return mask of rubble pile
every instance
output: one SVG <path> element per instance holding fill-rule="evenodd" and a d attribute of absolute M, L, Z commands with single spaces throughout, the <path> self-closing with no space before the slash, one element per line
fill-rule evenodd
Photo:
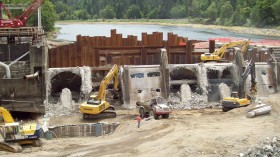
<path fill-rule="evenodd" d="M 258 156 L 263 157 L 273 157 L 280 156 L 280 141 L 279 137 L 273 137 L 271 141 L 268 137 L 264 142 L 261 143 L 257 146 L 251 148 L 245 153 L 240 153 L 239 156 L 242 157 L 254 157 Z"/>
<path fill-rule="evenodd" d="M 170 93 L 170 105 L 172 109 L 186 110 L 195 109 L 213 108 L 218 108 L 220 107 L 220 103 L 216 102 L 208 102 L 207 97 L 206 95 L 201 95 L 196 93 L 192 93 L 191 95 L 191 99 L 187 101 L 182 102 L 181 99 L 181 94 L 177 92 L 178 93 Z"/>
<path fill-rule="evenodd" d="M 72 100 L 72 96 L 71 92 L 68 88 L 64 88 L 61 93 L 60 96 L 60 101 L 59 101 L 56 103 L 50 103 L 49 101 L 48 105 L 45 105 L 46 112 L 45 116 L 47 117 L 64 116 L 66 115 L 67 116 L 78 114 L 79 114 L 79 103 L 75 103 L 75 102 L 76 101 Z"/>

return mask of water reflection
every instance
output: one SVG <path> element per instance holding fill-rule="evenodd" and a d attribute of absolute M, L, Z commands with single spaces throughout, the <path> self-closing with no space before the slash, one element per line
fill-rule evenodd
<path fill-rule="evenodd" d="M 154 32 L 163 32 L 163 37 L 165 41 L 167 38 L 167 34 L 171 32 L 171 33 L 176 34 L 179 36 L 186 37 L 190 39 L 203 40 L 207 40 L 210 38 L 221 38 L 230 37 L 246 39 L 251 38 L 252 41 L 257 41 L 263 39 L 279 39 L 279 37 L 275 37 L 258 35 L 241 34 L 222 30 L 218 30 L 198 28 L 194 28 L 178 26 L 173 26 L 151 25 L 145 25 L 137 24 L 139 25 L 121 24 L 58 24 L 55 26 L 61 28 L 60 32 L 55 39 L 59 39 L 71 41 L 76 41 L 76 36 L 80 34 L 80 35 L 85 36 L 104 36 L 109 37 L 112 29 L 116 29 L 118 34 L 122 34 L 124 38 L 128 35 L 133 35 L 138 37 L 138 40 L 141 40 L 142 32 L 146 32 L 151 35 Z"/>

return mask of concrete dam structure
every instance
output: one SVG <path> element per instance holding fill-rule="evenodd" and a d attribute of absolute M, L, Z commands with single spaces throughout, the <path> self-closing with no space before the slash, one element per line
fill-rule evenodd
<path fill-rule="evenodd" d="M 123 38 L 121 34 L 117 34 L 115 30 L 111 30 L 111 37 L 99 37 L 77 36 L 77 41 L 69 44 L 51 48 L 47 48 L 47 43 L 42 36 L 40 41 L 25 43 L 3 43 L 0 47 L 0 64 L 1 104 L 12 111 L 42 113 L 46 113 L 50 116 L 55 116 L 76 113 L 78 114 L 78 107 L 81 102 L 87 99 L 90 93 L 95 91 L 102 79 L 114 64 L 120 65 L 119 75 L 122 106 L 126 108 L 135 108 L 135 102 L 151 98 L 153 96 L 161 96 L 169 100 L 175 108 L 191 109 L 192 108 L 203 108 L 219 106 L 219 102 L 225 93 L 221 94 L 221 84 L 225 84 L 230 92 L 234 91 L 238 88 L 238 84 L 243 70 L 246 65 L 240 64 L 236 59 L 236 54 L 232 51 L 226 52 L 224 56 L 228 63 L 203 63 L 200 59 L 200 55 L 208 51 L 212 52 L 217 46 L 214 41 L 205 41 L 189 40 L 183 37 L 179 37 L 175 34 L 169 32 L 167 40 L 163 40 L 162 33 L 156 32 L 152 34 L 142 33 L 142 40 L 140 41 L 134 36 L 130 36 Z M 260 49 L 258 45 L 250 45 L 248 52 L 242 56 L 245 61 L 252 59 L 256 64 L 257 84 L 257 88 L 265 93 L 258 92 L 257 96 L 265 96 L 265 94 L 274 93 L 279 90 L 279 61 L 278 57 L 280 52 L 278 47 L 267 47 Z M 199 47 L 199 44 L 207 42 L 207 47 Z M 246 91 L 250 86 L 249 76 L 246 85 Z"/>

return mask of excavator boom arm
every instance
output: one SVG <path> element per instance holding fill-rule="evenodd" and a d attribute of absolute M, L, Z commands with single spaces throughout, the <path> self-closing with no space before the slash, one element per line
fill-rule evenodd
<path fill-rule="evenodd" d="M 119 84 L 118 77 L 118 66 L 116 65 L 115 64 L 111 70 L 110 70 L 106 76 L 102 81 L 100 85 L 100 87 L 98 93 L 98 94 L 95 99 L 98 100 L 104 100 L 106 95 L 106 88 L 109 82 L 113 79 L 114 79 L 114 89 L 117 90 L 118 88 L 118 82 Z"/>
<path fill-rule="evenodd" d="M 256 78 L 255 69 L 255 64 L 253 60 L 251 59 L 241 76 L 241 80 L 239 88 L 239 96 L 240 98 L 244 98 L 245 97 L 245 93 L 244 88 L 246 80 L 249 74 L 251 74 L 251 92 L 253 92 L 253 95 L 256 91 L 256 85 L 255 76 Z"/>
<path fill-rule="evenodd" d="M 0 107 L 0 113 L 3 118 L 6 124 L 7 123 L 14 123 L 15 122 L 12 116 L 8 110 L 2 107 Z"/>
<path fill-rule="evenodd" d="M 250 38 L 247 42 L 246 40 L 238 41 L 230 42 L 223 45 L 220 49 L 216 50 L 213 54 L 218 56 L 222 58 L 227 48 L 229 48 L 240 45 L 243 45 L 242 48 L 241 52 L 244 53 L 246 50 L 250 42 Z"/>

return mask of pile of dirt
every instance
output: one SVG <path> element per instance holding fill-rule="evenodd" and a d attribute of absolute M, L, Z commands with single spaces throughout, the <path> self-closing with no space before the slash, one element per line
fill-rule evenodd
<path fill-rule="evenodd" d="M 280 94 L 278 93 L 274 94 L 272 94 L 268 96 L 269 97 L 262 101 L 266 104 L 269 105 L 273 106 L 272 107 L 272 111 L 274 115 L 275 114 L 277 117 L 280 113 L 280 111 L 279 98 Z"/>

